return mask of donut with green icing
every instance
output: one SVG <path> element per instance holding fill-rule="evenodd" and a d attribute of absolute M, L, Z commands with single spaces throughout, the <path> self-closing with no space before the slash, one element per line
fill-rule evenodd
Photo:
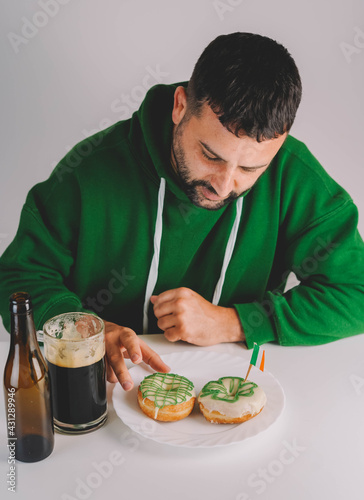
<path fill-rule="evenodd" d="M 200 409 L 203 414 L 208 421 L 216 423 L 238 423 L 243 422 L 251 418 L 260 413 L 266 402 L 266 396 L 262 388 L 253 382 L 247 381 L 240 377 L 227 376 L 207 383 L 202 389 L 198 398 Z"/>
<path fill-rule="evenodd" d="M 163 373 L 158 372 L 145 377 L 138 388 L 138 403 L 142 410 L 149 416 L 154 419 L 168 421 L 179 420 L 185 417 L 192 411 L 195 399 L 194 384 L 184 376 L 171 373 Z"/>

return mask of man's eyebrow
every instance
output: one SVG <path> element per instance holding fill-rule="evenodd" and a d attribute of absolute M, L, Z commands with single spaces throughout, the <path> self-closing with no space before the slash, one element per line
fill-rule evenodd
<path fill-rule="evenodd" d="M 226 161 L 217 154 L 205 143 L 201 141 L 199 141 L 202 146 L 214 156 L 219 159 L 223 161 Z"/>
<path fill-rule="evenodd" d="M 201 141 L 199 141 L 202 146 L 211 154 L 217 159 L 218 159 L 226 163 L 226 162 L 227 161 L 222 158 L 216 153 L 205 143 Z M 238 166 L 241 168 L 254 170 L 266 167 L 269 164 L 263 164 L 265 165 L 253 166 Z"/>

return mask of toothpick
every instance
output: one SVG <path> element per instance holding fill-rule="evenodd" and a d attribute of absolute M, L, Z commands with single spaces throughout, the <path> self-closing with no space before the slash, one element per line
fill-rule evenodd
<path fill-rule="evenodd" d="M 250 364 L 245 378 L 244 381 L 244 383 L 247 382 L 247 379 L 249 375 L 251 369 L 253 365 L 251 364 Z"/>

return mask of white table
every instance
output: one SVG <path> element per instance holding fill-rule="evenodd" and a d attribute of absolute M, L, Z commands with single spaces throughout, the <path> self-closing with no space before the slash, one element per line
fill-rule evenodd
<path fill-rule="evenodd" d="M 364 500 L 364 334 L 323 346 L 309 347 L 284 347 L 266 344 L 266 367 L 280 382 L 286 394 L 286 408 L 279 420 L 265 432 L 243 442 L 224 447 L 201 449 L 180 448 L 151 441 L 131 431 L 116 415 L 111 400 L 113 385 L 108 384 L 109 418 L 105 426 L 93 433 L 77 436 L 55 435 L 55 447 L 51 456 L 44 461 L 32 464 L 16 463 L 16 498 L 31 500 L 111 499 L 160 500 L 253 500 L 258 498 L 273 500 Z M 201 349 L 241 356 L 247 362 L 251 354 L 240 344 L 224 344 L 211 347 L 201 348 L 183 343 L 170 344 L 161 334 L 142 337 L 160 354 L 166 354 L 179 350 L 192 350 Z M 9 498 L 13 493 L 7 491 L 7 473 L 9 472 L 4 403 L 1 397 L 0 422 L 0 498 Z M 8 349 L 8 342 L 0 342 L 0 363 L 4 366 Z"/>

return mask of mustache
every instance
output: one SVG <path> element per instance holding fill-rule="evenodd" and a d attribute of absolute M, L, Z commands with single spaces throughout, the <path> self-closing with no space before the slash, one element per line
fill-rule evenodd
<path fill-rule="evenodd" d="M 218 194 L 211 184 L 207 181 L 203 180 L 194 180 L 190 181 L 190 186 L 194 188 L 198 186 L 201 186 L 206 188 L 210 191 L 216 195 L 218 195 Z"/>
<path fill-rule="evenodd" d="M 211 192 L 216 195 L 219 196 L 219 195 L 213 186 L 212 186 L 210 182 L 203 180 L 193 180 L 189 182 L 189 187 L 193 189 L 198 186 L 201 186 L 206 188 Z M 228 199 L 232 200 L 237 198 L 241 195 L 233 191 L 231 191 L 227 197 L 224 199 Z"/>

